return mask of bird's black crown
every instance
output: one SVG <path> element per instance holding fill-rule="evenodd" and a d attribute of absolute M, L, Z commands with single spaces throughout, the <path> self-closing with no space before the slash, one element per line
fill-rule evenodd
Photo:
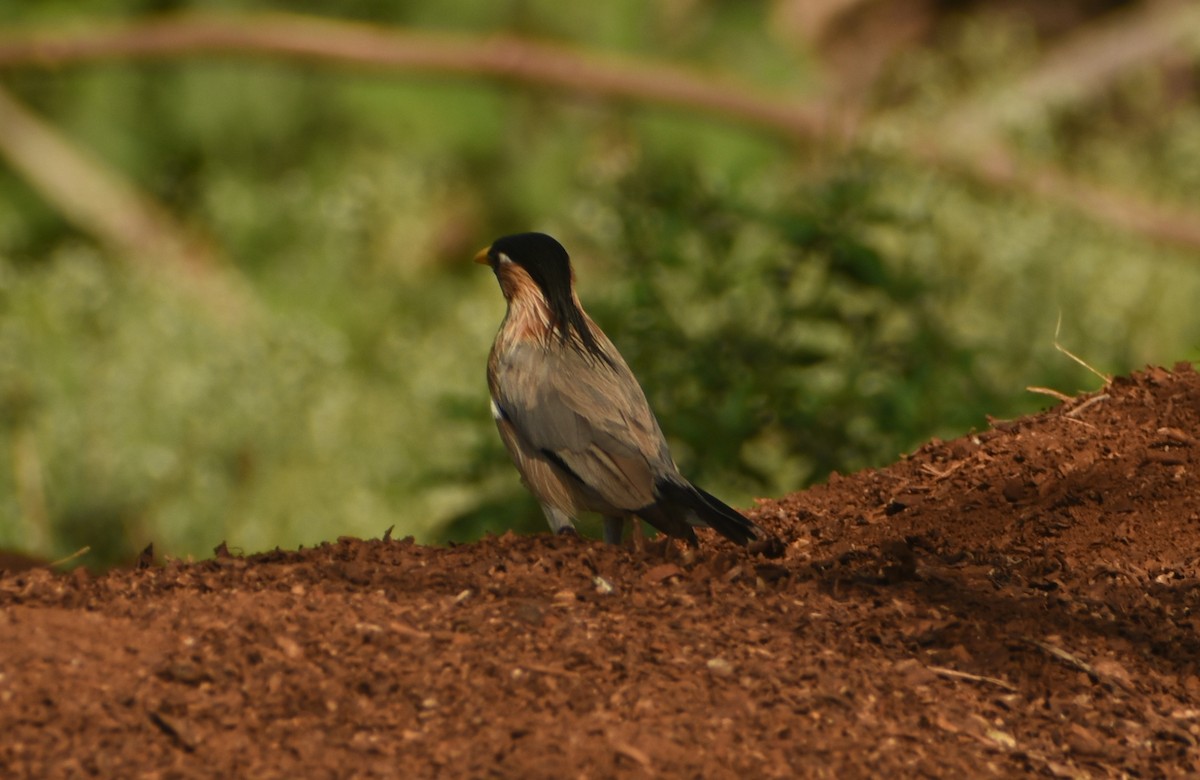
<path fill-rule="evenodd" d="M 613 361 L 604 351 L 589 328 L 582 310 L 575 304 L 572 292 L 572 274 L 568 252 L 555 238 L 542 233 L 531 232 L 505 236 L 494 241 L 488 252 L 494 268 L 501 254 L 525 270 L 540 289 L 554 318 L 558 333 L 566 341 L 570 341 L 572 329 L 584 351 L 611 365 Z"/>
<path fill-rule="evenodd" d="M 571 300 L 571 272 L 568 252 L 555 238 L 542 233 L 530 232 L 511 235 L 497 239 L 492 245 L 489 254 L 496 258 L 501 254 L 506 255 L 510 260 L 523 268 L 541 289 L 549 302 L 564 299 Z"/>

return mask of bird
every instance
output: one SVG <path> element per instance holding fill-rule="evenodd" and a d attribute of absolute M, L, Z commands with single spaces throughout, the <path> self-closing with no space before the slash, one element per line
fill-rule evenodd
<path fill-rule="evenodd" d="M 556 239 L 543 233 L 529 232 L 500 237 L 476 255 L 474 261 L 492 268 L 508 307 L 488 357 L 487 374 L 492 416 L 524 484 L 540 504 L 553 533 L 575 533 L 574 519 L 584 511 L 602 515 L 605 542 L 619 545 L 627 519 L 641 518 L 662 533 L 698 547 L 694 527 L 709 527 L 741 546 L 766 538 L 763 529 L 680 474 L 664 436 L 636 377 L 611 341 L 584 310 L 575 289 L 575 277 L 567 251 Z"/>

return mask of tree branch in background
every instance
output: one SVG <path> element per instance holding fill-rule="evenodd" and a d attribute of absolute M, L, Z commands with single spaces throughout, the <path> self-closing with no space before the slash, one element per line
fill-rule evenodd
<path fill-rule="evenodd" d="M 1034 121 L 1056 108 L 1092 99 L 1108 88 L 1123 74 L 1139 66 L 1159 61 L 1200 38 L 1200 2 L 1151 2 L 1137 4 L 1083 27 L 1053 48 L 1022 78 L 961 105 L 945 118 L 945 126 L 951 128 L 950 137 L 965 150 L 993 142 L 1009 129 Z"/>
<path fill-rule="evenodd" d="M 69 221 L 121 254 L 141 263 L 156 263 L 162 260 L 181 261 L 189 268 L 213 263 L 213 252 L 175 223 L 172 217 L 148 196 L 141 193 L 119 174 L 75 146 L 56 129 L 38 117 L 0 86 L 0 153 L 17 172 Z"/>
<path fill-rule="evenodd" d="M 916 156 L 943 167 L 958 170 L 963 176 L 996 190 L 1015 191 L 1067 207 L 1111 228 L 1142 236 L 1161 244 L 1200 251 L 1200 213 L 1156 202 L 1113 189 L 1090 184 L 1050 166 L 1034 167 L 1024 166 L 1001 145 L 997 144 L 988 149 L 979 149 L 969 158 L 934 147 L 914 150 Z"/>
<path fill-rule="evenodd" d="M 191 15 L 137 22 L 107 29 L 37 32 L 0 35 L 0 68 L 58 66 L 88 61 L 140 58 L 167 58 L 212 53 L 274 55 L 367 68 L 479 77 L 536 85 L 597 97 L 635 100 L 694 110 L 803 137 L 818 134 L 822 123 L 820 112 L 811 106 L 788 104 L 740 83 L 722 83 L 718 76 L 655 63 L 599 56 L 564 47 L 503 36 L 481 38 L 408 31 L 360 23 L 283 14 L 218 17 Z"/>
<path fill-rule="evenodd" d="M 214 53 L 284 57 L 381 70 L 475 77 L 560 90 L 574 95 L 634 101 L 699 112 L 729 122 L 755 127 L 792 141 L 839 140 L 845 134 L 819 101 L 800 103 L 693 70 L 627 58 L 602 57 L 577 50 L 508 37 L 470 38 L 383 28 L 369 24 L 277 14 L 220 17 L 186 16 L 132 23 L 107 29 L 12 33 L 0 36 L 0 68 L 52 67 L 94 61 L 177 57 Z M 924 133 L 898 134 L 868 125 L 859 134 L 876 149 L 947 169 L 993 188 L 1025 192 L 1102 222 L 1165 244 L 1200 250 L 1200 215 L 1088 182 L 1049 168 L 1026 169 L 998 142 L 971 149 L 960 148 L 943 128 Z M 1131 55 L 1160 48 L 1116 47 L 1123 55 L 1097 56 L 1094 78 L 1104 78 L 1116 64 L 1127 66 Z M 1052 65 L 1037 81 L 1039 94 L 1054 96 L 1062 91 L 1061 65 Z M 1065 59 L 1086 59 L 1078 52 Z M 903 139 L 923 135 L 921 142 Z M 1163 24 L 1151 27 L 1161 35 Z"/>
<path fill-rule="evenodd" d="M 245 311 L 247 293 L 229 272 L 219 273 L 218 252 L 175 221 L 167 211 L 115 171 L 71 143 L 63 134 L 34 114 L 6 90 L 0 87 L 0 155 L 64 218 L 111 249 L 115 255 L 156 273 L 184 270 L 189 278 L 189 291 L 205 299 L 206 305 L 228 317 Z"/>
<path fill-rule="evenodd" d="M 1109 188 L 1095 186 L 1049 166 L 1024 170 L 1004 142 L 1005 134 L 1065 106 L 1093 99 L 1132 69 L 1162 60 L 1200 37 L 1200 4 L 1189 2 L 1151 2 L 1132 6 L 1084 27 L 1047 52 L 1041 62 L 1011 84 L 963 103 L 944 117 L 942 140 L 937 148 L 926 148 L 922 155 L 931 161 L 954 165 L 969 161 L 962 171 L 988 186 L 1031 193 L 1047 200 L 1067 204 L 1098 222 L 1163 243 L 1200 250 L 1200 213 L 1172 207 Z"/>

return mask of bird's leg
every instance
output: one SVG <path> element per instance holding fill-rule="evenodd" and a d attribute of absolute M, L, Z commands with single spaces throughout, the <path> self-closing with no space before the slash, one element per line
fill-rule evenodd
<path fill-rule="evenodd" d="M 573 534 L 577 533 L 572 521 L 572 518 L 564 512 L 554 507 L 547 505 L 542 505 L 542 508 L 552 532 L 556 534 Z"/>
<path fill-rule="evenodd" d="M 624 517 L 620 516 L 605 516 L 603 519 L 603 529 L 604 541 L 608 544 L 615 545 L 619 545 L 622 539 L 624 524 Z"/>
<path fill-rule="evenodd" d="M 632 517 L 632 538 L 634 549 L 640 556 L 645 553 L 645 537 L 641 519 L 636 516 Z"/>

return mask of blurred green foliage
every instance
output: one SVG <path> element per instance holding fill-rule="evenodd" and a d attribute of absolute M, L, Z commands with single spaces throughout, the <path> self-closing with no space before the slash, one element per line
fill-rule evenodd
<path fill-rule="evenodd" d="M 424 540 L 469 539 L 487 530 L 543 528 L 542 516 L 518 482 L 488 415 L 483 363 L 504 307 L 493 277 L 468 261 L 475 250 L 502 233 L 544 229 L 572 250 L 584 302 L 639 374 L 685 472 L 734 503 L 795 490 L 836 471 L 885 464 L 931 436 L 950 436 L 1047 405 L 1027 384 L 1073 392 L 1099 383 L 1052 346 L 1058 317 L 1064 345 L 1107 372 L 1195 357 L 1200 337 L 1200 265 L 1193 256 L 1155 246 L 1016 193 L 994 193 L 904 159 L 864 151 L 799 150 L 747 130 L 653 109 L 581 104 L 535 92 L 478 83 L 363 75 L 276 62 L 191 59 L 6 73 L 5 84 L 82 146 L 112 165 L 222 247 L 256 296 L 252 315 L 225 322 L 193 294 L 108 253 L 72 227 L 8 168 L 0 168 L 0 455 L 0 544 L 54 557 L 91 545 L 90 565 L 125 560 L 150 540 L 170 555 L 205 555 L 222 540 L 248 551 L 395 530 Z M 342 15 L 444 30 L 509 30 L 721 69 L 749 81 L 799 93 L 815 82 L 808 55 L 765 34 L 768 3 L 612 4 L 568 8 L 548 2 L 404 2 L 339 4 Z M 1200 112 L 1144 88 L 1149 74 L 1135 75 L 1085 117 L 1064 111 L 1016 138 L 1023 153 L 1163 197 L 1195 197 Z M 1032 55 L 1019 29 L 968 20 L 945 46 L 915 54 L 890 76 L 890 93 L 909 95 L 913 114 L 932 116 L 974 85 Z M 0 2 L 3 19 L 70 26 L 186 5 L 108 0 L 80 12 L 73 3 L 18 3 Z M 288 10 L 326 13 L 322 3 L 300 3 Z"/>

